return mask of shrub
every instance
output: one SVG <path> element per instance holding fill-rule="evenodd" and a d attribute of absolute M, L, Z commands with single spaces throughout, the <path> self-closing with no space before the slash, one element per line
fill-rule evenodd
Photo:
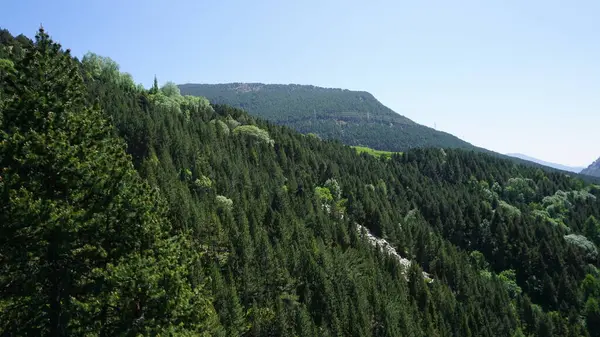
<path fill-rule="evenodd" d="M 227 210 L 231 210 L 233 206 L 233 201 L 230 199 L 226 197 L 221 195 L 217 195 L 216 197 L 216 201 L 219 208 Z"/>
<path fill-rule="evenodd" d="M 194 185 L 197 190 L 201 191 L 209 189 L 212 187 L 212 183 L 211 179 L 203 175 L 202 175 L 194 181 Z"/>
<path fill-rule="evenodd" d="M 315 194 L 317 198 L 321 203 L 326 204 L 331 204 L 333 200 L 333 197 L 331 192 L 329 188 L 323 187 L 319 187 L 318 185 L 315 189 Z"/>

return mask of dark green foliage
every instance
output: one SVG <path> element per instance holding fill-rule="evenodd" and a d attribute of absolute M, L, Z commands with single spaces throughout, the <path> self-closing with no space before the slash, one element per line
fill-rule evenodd
<path fill-rule="evenodd" d="M 248 115 L 241 110 L 179 95 L 172 85 L 144 90 L 118 72 L 108 59 L 87 56 L 79 66 L 80 73 L 59 70 L 46 87 L 33 82 L 23 87 L 3 85 L 3 96 L 23 99 L 4 99 L 0 167 L 9 169 L 0 182 L 3 199 L 0 291 L 1 335 L 49 335 L 50 316 L 58 314 L 65 334 L 148 335 L 289 336 L 594 336 L 598 322 L 598 261 L 578 244 L 581 234 L 594 243 L 600 211 L 600 190 L 559 172 L 547 172 L 493 156 L 460 150 L 418 149 L 376 157 L 333 141 L 324 141 Z M 53 65 L 74 62 L 65 54 L 19 78 L 44 83 L 34 72 L 52 73 Z M 70 295 L 59 310 L 41 305 L 58 287 Z M 389 244 L 377 248 L 356 229 L 358 223 Z M 54 242 L 63 254 L 52 260 L 42 253 L 45 242 Z M 44 117 L 52 110 L 66 119 L 60 128 Z M 25 71 L 18 56 L 9 56 L 16 70 L 10 79 Z M 142 293 L 148 307 L 141 317 L 136 305 Z M 16 225 L 31 229 L 26 237 L 12 230 Z M 53 213 L 65 221 L 51 222 Z M 118 316 L 112 310 L 116 305 L 122 308 Z M 50 109 L 38 102 L 54 102 Z M 34 109 L 24 110 L 19 104 L 27 104 Z M 136 285 L 146 285 L 139 294 Z M 59 241 L 48 234 L 59 233 Z"/>
<path fill-rule="evenodd" d="M 584 225 L 584 229 L 583 231 L 585 236 L 590 240 L 594 242 L 597 247 L 600 247 L 600 223 L 594 216 L 590 216 L 586 221 Z"/>
<path fill-rule="evenodd" d="M 426 147 L 457 148 L 486 153 L 518 163 L 553 171 L 556 170 L 530 161 L 503 155 L 474 146 L 450 134 L 421 125 L 389 109 L 374 98 L 370 93 L 340 89 L 323 88 L 309 85 L 287 85 L 252 83 L 231 83 L 227 84 L 187 84 L 179 85 L 182 94 L 207 97 L 214 104 L 226 104 L 243 109 L 254 115 L 280 125 L 286 125 L 302 133 L 325 139 L 336 139 L 347 145 L 370 148 L 371 153 L 380 154 L 377 150 L 400 152 L 413 148 Z M 589 175 L 570 173 L 588 181 L 600 182 Z"/>
<path fill-rule="evenodd" d="M 244 109 L 252 114 L 279 124 L 291 127 L 302 133 L 313 133 L 325 139 L 338 139 L 349 145 L 365 146 L 380 150 L 401 151 L 416 147 L 446 147 L 472 149 L 476 147 L 449 134 L 418 124 L 407 118 L 396 113 L 383 105 L 367 92 L 323 88 L 304 85 L 268 85 L 256 83 L 209 84 L 185 84 L 179 86 L 184 95 L 204 96 L 216 104 L 227 104 Z"/>
<path fill-rule="evenodd" d="M 596 298 L 589 298 L 585 306 L 585 314 L 587 327 L 590 332 L 590 336 L 600 336 L 600 306 Z"/>
<path fill-rule="evenodd" d="M 2 85 L 6 99 L 2 110 L 3 124 L 0 130 L 0 229 L 0 331 L 7 336 L 125 335 L 166 333 L 207 332 L 215 318 L 211 304 L 203 294 L 201 282 L 192 287 L 187 281 L 192 264 L 199 259 L 192 254 L 184 254 L 185 239 L 173 237 L 163 202 L 139 176 L 133 167 L 122 140 L 113 136 L 113 130 L 96 107 L 85 106 L 86 91 L 77 66 L 68 51 L 64 52 L 40 29 L 35 42 L 15 64 L 13 70 Z"/>

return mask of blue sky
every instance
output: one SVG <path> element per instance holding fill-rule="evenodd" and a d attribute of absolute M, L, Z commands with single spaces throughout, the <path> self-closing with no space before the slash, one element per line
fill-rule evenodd
<path fill-rule="evenodd" d="M 587 166 L 600 155 L 600 19 L 600 1 L 559 0 L 474 0 L 402 1 L 306 0 L 300 1 L 244 0 L 158 1 L 109 0 L 99 1 L 43 1 L 21 0 L 4 2 L 0 16 L 0 26 L 16 34 L 34 35 L 41 22 L 54 38 L 80 56 L 89 51 L 112 58 L 138 82 L 150 85 L 155 73 L 161 81 L 208 83 L 240 82 L 295 83 L 369 91 L 390 108 L 420 123 L 449 132 L 477 145 L 502 153 L 517 152 L 562 164 Z"/>

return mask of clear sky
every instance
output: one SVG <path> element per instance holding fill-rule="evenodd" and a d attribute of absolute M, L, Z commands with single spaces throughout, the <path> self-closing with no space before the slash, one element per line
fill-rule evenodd
<path fill-rule="evenodd" d="M 393 110 L 423 124 L 449 132 L 479 146 L 503 153 L 518 152 L 549 161 L 570 165 L 588 166 L 600 153 L 600 0 L 436 0 L 389 1 L 321 0 L 284 1 L 264 0 L 190 0 L 180 1 L 94 0 L 46 1 L 20 0 L 4 2 L 0 8 L 0 26 L 32 37 L 41 23 L 54 38 L 80 56 L 89 51 L 114 59 L 139 82 L 149 86 L 155 73 L 161 81 L 208 83 L 248 82 L 308 84 L 368 91 Z"/>

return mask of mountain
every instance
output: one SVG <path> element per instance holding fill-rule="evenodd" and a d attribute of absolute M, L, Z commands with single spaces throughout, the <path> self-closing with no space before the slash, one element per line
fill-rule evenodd
<path fill-rule="evenodd" d="M 421 125 L 389 109 L 368 92 L 317 87 L 313 85 L 245 83 L 230 83 L 228 84 L 183 84 L 178 86 L 181 94 L 205 97 L 215 104 L 225 104 L 240 108 L 255 116 L 266 119 L 277 124 L 288 126 L 304 134 L 312 133 L 324 139 L 336 139 L 347 145 L 360 147 L 365 146 L 371 149 L 395 152 L 402 152 L 412 148 L 427 147 L 456 148 L 476 151 L 511 160 L 516 163 L 541 168 L 545 170 L 560 170 L 566 172 L 571 172 L 570 168 L 550 165 L 536 160 L 505 155 L 472 145 L 450 134 Z M 590 183 L 598 180 L 589 176 L 578 176 Z"/>
<path fill-rule="evenodd" d="M 179 85 L 182 94 L 207 97 L 211 102 L 218 104 L 226 104 L 243 109 L 254 115 L 281 125 L 289 126 L 302 133 L 314 133 L 324 139 L 338 139 L 347 145 L 364 146 L 374 149 L 399 152 L 418 147 L 433 147 L 475 149 L 472 145 L 450 134 L 421 125 L 393 111 L 381 103 L 369 92 L 326 88 L 309 85 L 246 83 L 230 83 L 228 84 L 185 84 Z"/>
<path fill-rule="evenodd" d="M 585 167 L 575 167 L 559 164 L 548 162 L 528 156 L 523 154 L 517 153 L 511 153 L 505 155 L 517 158 L 518 158 L 529 161 L 560 170 L 572 172 L 576 173 L 580 173 L 584 168 Z"/>
<path fill-rule="evenodd" d="M 581 171 L 581 174 L 586 175 L 597 177 L 600 177 L 600 158 L 598 159 L 588 167 Z"/>
<path fill-rule="evenodd" d="M 600 321 L 600 278 L 598 250 L 600 239 L 600 187 L 559 171 L 546 171 L 489 154 L 459 149 L 418 148 L 387 155 L 353 149 L 336 141 L 322 140 L 250 115 L 240 109 L 181 94 L 173 83 L 143 89 L 108 58 L 89 53 L 78 61 L 41 30 L 34 41 L 21 41 L 0 30 L 0 336 L 15 336 L 519 336 L 598 336 Z"/>

